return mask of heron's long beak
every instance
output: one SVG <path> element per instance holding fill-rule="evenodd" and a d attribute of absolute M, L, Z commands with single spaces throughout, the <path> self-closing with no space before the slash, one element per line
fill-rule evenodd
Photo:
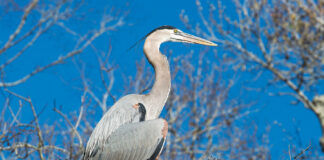
<path fill-rule="evenodd" d="M 180 36 L 181 36 L 181 40 L 182 42 L 191 43 L 206 45 L 211 46 L 216 46 L 218 45 L 212 42 L 198 37 L 182 32 L 181 32 L 177 34 Z"/>

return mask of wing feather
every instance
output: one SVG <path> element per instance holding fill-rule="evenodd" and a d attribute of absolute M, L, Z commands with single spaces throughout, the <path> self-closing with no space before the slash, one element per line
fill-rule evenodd
<path fill-rule="evenodd" d="M 128 123 L 139 122 L 141 119 L 142 115 L 142 111 L 139 111 L 139 108 L 134 108 L 134 104 L 135 105 L 139 103 L 142 103 L 142 97 L 139 95 L 129 95 L 122 98 L 118 101 L 106 112 L 93 131 L 89 139 L 83 159 L 89 159 L 92 157 L 96 156 L 98 150 L 102 149 L 105 144 L 106 144 L 108 140 L 110 135 L 118 128 L 123 125 Z"/>
<path fill-rule="evenodd" d="M 166 127 L 165 124 L 165 120 L 161 119 L 154 120 L 140 122 L 125 124 L 119 127 L 116 131 L 112 133 L 107 143 L 97 154 L 93 159 L 97 159 L 102 158 L 100 159 L 117 160 L 140 160 L 155 159 L 160 153 L 163 147 L 165 136 L 162 130 Z"/>

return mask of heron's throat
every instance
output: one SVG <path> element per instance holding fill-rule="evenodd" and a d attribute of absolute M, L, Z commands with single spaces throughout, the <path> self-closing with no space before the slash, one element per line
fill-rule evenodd
<path fill-rule="evenodd" d="M 152 88 L 150 92 L 146 95 L 145 96 L 145 103 L 146 101 L 148 106 L 147 110 L 148 114 L 147 119 L 153 119 L 157 118 L 160 114 L 167 100 L 170 91 L 171 85 L 171 78 L 168 60 L 167 60 L 166 56 L 162 55 L 159 50 L 160 44 L 162 43 L 158 43 L 146 42 L 144 45 L 144 52 L 149 61 L 152 65 L 154 69 L 155 73 L 155 80 Z"/>

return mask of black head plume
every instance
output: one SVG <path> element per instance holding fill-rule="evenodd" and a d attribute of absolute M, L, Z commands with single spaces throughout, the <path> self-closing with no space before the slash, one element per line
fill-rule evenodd
<path fill-rule="evenodd" d="M 161 26 L 157 28 L 156 28 L 143 37 L 139 40 L 133 45 L 128 49 L 126 50 L 128 51 L 135 47 L 136 46 L 140 43 L 151 34 L 156 31 L 158 30 L 167 29 L 177 29 L 175 27 L 168 25 L 165 25 Z"/>
<path fill-rule="evenodd" d="M 169 29 L 177 29 L 175 27 L 167 25 L 162 25 L 164 26 L 161 26 L 153 30 L 144 37 L 147 37 L 154 32 L 158 30 Z"/>

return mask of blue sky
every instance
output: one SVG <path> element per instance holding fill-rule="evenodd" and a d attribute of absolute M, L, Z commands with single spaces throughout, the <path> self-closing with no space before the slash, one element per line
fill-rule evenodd
<path fill-rule="evenodd" d="M 129 13 L 125 19 L 125 25 L 99 38 L 95 43 L 101 50 L 108 50 L 109 41 L 111 42 L 112 50 L 110 61 L 113 65 L 118 65 L 117 72 L 123 72 L 124 75 L 134 75 L 136 61 L 140 61 L 144 56 L 142 50 L 142 45 L 136 46 L 139 48 L 127 51 L 128 48 L 153 29 L 162 25 L 172 25 L 186 32 L 191 33 L 190 31 L 186 30 L 184 25 L 180 20 L 179 16 L 183 9 L 189 16 L 190 20 L 199 22 L 195 1 L 173 0 L 156 1 L 148 0 L 132 0 L 126 3 L 125 0 L 121 1 L 101 1 L 86 2 L 88 6 L 87 9 L 92 8 L 85 16 L 93 18 L 93 23 L 90 21 L 87 25 L 76 20 L 69 23 L 70 27 L 81 33 L 96 26 L 96 22 L 99 22 L 103 11 L 109 12 L 109 6 L 113 6 L 122 13 Z M 243 97 L 247 102 L 255 100 L 258 102 L 252 109 L 261 109 L 258 113 L 251 114 L 249 119 L 255 122 L 260 126 L 265 126 L 268 124 L 274 124 L 275 121 L 283 125 L 273 125 L 270 135 L 272 159 L 280 159 L 285 149 L 287 150 L 291 141 L 286 139 L 286 134 L 294 133 L 296 124 L 300 129 L 302 142 L 305 147 L 310 143 L 314 146 L 318 146 L 318 142 L 321 132 L 318 122 L 314 114 L 305 108 L 301 104 L 295 105 L 290 104 L 293 99 L 288 96 L 268 96 L 264 93 L 256 93 L 250 92 Z M 54 100 L 58 106 L 62 105 L 64 111 L 71 111 L 80 105 L 80 92 L 67 85 L 62 81 L 62 77 L 74 86 L 80 86 L 79 75 L 72 62 L 53 68 L 32 78 L 18 87 L 12 87 L 13 90 L 23 95 L 30 96 L 39 110 L 45 106 L 45 110 L 42 114 L 43 118 L 48 116 L 53 118 L 58 117 L 52 110 Z M 7 80 L 13 80 L 23 75 L 38 66 L 46 63 L 56 58 L 59 52 L 65 53 L 73 48 L 73 40 L 60 32 L 60 29 L 56 29 L 57 32 L 52 32 L 43 37 L 34 45 L 33 49 L 29 50 L 7 70 L 8 74 Z M 17 23 L 14 19 L 6 18 L 1 18 L 0 35 L 1 44 L 6 41 L 9 34 L 14 30 Z M 199 51 L 202 46 L 194 45 L 188 45 L 167 43 L 162 46 L 161 50 L 166 49 L 172 49 L 176 54 L 187 53 L 191 50 Z M 81 55 L 88 61 L 87 75 L 91 76 L 96 75 L 96 58 L 93 53 L 89 52 Z M 113 88 L 116 95 L 120 97 L 123 89 L 123 81 L 117 81 L 118 85 Z M 253 74 L 246 73 L 245 79 L 253 78 Z M 116 73 L 117 79 L 122 80 L 122 74 Z M 16 51 L 12 48 L 6 56 Z M 237 86 L 245 86 L 243 82 Z M 287 132 L 282 132 L 284 127 Z M 11 14 L 11 18 L 17 16 Z M 31 115 L 27 111 L 27 115 Z M 96 119 L 100 119 L 99 115 Z"/>

